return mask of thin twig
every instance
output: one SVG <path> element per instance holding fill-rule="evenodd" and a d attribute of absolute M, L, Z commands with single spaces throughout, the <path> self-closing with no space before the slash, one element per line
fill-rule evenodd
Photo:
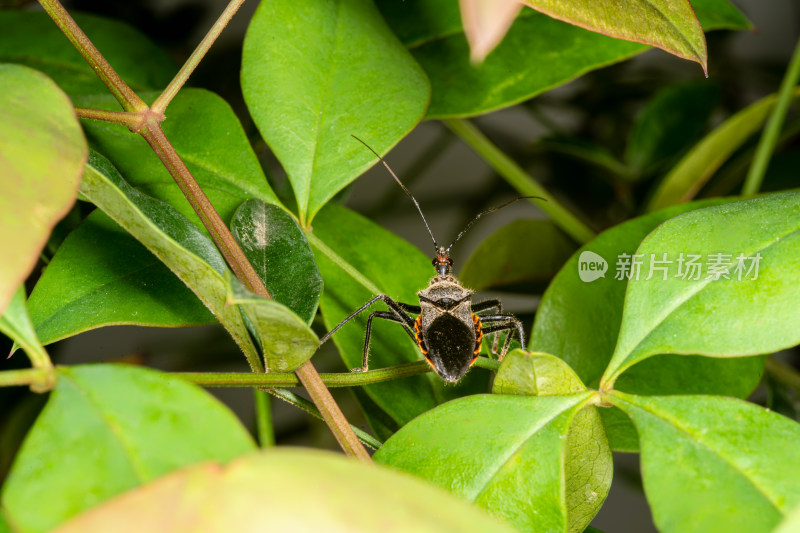
<path fill-rule="evenodd" d="M 155 112 L 162 113 L 166 110 L 167 106 L 186 82 L 210 48 L 230 21 L 245 0 L 232 0 L 209 31 L 166 88 L 158 97 L 151 106 L 151 110 Z"/>
<path fill-rule="evenodd" d="M 134 112 L 146 110 L 147 106 L 121 78 L 79 27 L 58 0 L 39 0 L 40 4 L 79 52 L 119 102 L 125 111 Z"/>
<path fill-rule="evenodd" d="M 578 242 L 583 244 L 594 238 L 595 232 L 568 210 L 542 186 L 494 144 L 472 123 L 464 119 L 448 119 L 443 122 L 458 136 L 471 147 L 513 187 L 522 195 L 544 197 L 548 202 L 537 203 L 538 207 L 552 218 L 553 222 L 566 232 Z"/>
<path fill-rule="evenodd" d="M 753 195 L 759 191 L 770 160 L 774 151 L 787 112 L 793 96 L 794 90 L 800 78 L 800 39 L 799 39 L 790 62 L 789 66 L 781 84 L 778 101 L 771 114 L 759 142 L 754 160 L 750 168 L 742 191 L 742 195 Z"/>

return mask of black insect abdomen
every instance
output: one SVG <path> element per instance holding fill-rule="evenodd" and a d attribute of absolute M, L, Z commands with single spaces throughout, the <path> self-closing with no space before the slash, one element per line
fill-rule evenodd
<path fill-rule="evenodd" d="M 466 324 L 452 315 L 445 313 L 435 319 L 425 332 L 424 339 L 428 352 L 426 356 L 434 366 L 441 377 L 449 381 L 458 381 L 469 369 L 471 364 L 475 357 L 474 352 L 476 337 L 475 330 L 471 323 Z"/>

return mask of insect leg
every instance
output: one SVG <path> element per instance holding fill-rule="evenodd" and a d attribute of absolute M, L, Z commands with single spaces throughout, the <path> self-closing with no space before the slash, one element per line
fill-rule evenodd
<path fill-rule="evenodd" d="M 502 313 L 502 302 L 497 299 L 491 299 L 476 303 L 475 302 L 471 307 L 473 314 L 479 314 L 486 311 L 493 310 L 497 313 Z"/>
<path fill-rule="evenodd" d="M 353 370 L 366 372 L 368 368 L 369 345 L 370 341 L 372 322 L 373 318 L 380 318 L 400 323 L 411 338 L 416 341 L 415 335 L 411 330 L 404 322 L 405 320 L 392 312 L 382 311 L 374 311 L 369 316 L 365 330 L 365 338 L 362 363 L 362 367 L 359 369 L 353 369 Z"/>
<path fill-rule="evenodd" d="M 525 347 L 525 338 L 522 323 L 520 320 L 510 315 L 492 315 L 490 316 L 481 317 L 482 322 L 499 322 L 488 326 L 483 329 L 484 333 L 504 331 L 509 331 L 499 358 L 500 362 L 504 358 L 509 348 L 514 329 L 517 332 L 522 346 Z"/>
<path fill-rule="evenodd" d="M 354 318 L 378 300 L 384 301 L 387 305 L 396 315 L 402 319 L 402 323 L 412 328 L 415 320 L 409 316 L 408 313 L 421 313 L 420 307 L 395 301 L 386 295 L 382 294 L 374 297 L 361 307 L 352 313 L 320 339 L 320 345 L 327 341 L 332 335 L 348 322 Z"/>
<path fill-rule="evenodd" d="M 478 315 L 482 318 L 481 314 L 489 311 L 493 311 L 497 313 L 502 313 L 502 302 L 498 299 L 492 299 L 472 304 L 471 308 L 473 313 Z M 495 332 L 492 336 L 493 340 L 492 342 L 491 353 L 497 354 L 497 351 L 499 339 L 499 335 Z"/>

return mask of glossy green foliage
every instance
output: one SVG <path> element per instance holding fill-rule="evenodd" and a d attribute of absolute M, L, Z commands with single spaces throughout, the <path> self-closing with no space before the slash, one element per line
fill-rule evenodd
<path fill-rule="evenodd" d="M 425 288 L 435 272 L 428 257 L 405 241 L 345 208 L 332 204 L 320 212 L 314 223 L 314 235 L 376 286 L 379 291 L 398 301 L 418 305 L 417 291 Z M 472 370 L 458 386 L 447 385 L 437 376 L 430 373 L 363 387 L 374 408 L 369 409 L 371 425 L 382 437 L 386 437 L 399 427 L 445 400 L 469 392 L 488 390 L 487 375 L 481 370 Z M 325 281 L 325 289 L 320 304 L 326 328 L 330 330 L 376 295 L 316 248 L 316 259 Z M 369 363 L 370 368 L 376 369 L 419 360 L 422 356 L 415 342 L 409 337 L 400 324 L 378 319 L 373 322 Z M 377 303 L 337 332 L 333 339 L 348 369 L 361 367 L 366 321 L 371 310 L 386 310 L 384 303 Z"/>
<path fill-rule="evenodd" d="M 639 176 L 653 172 L 689 148 L 706 127 L 719 99 L 720 88 L 707 80 L 691 82 L 671 86 L 659 92 L 646 104 L 637 117 L 629 134 L 626 146 L 625 159 L 626 165 L 634 176 Z"/>
<path fill-rule="evenodd" d="M 167 266 L 102 211 L 96 210 L 65 239 L 40 277 L 28 301 L 32 321 L 42 342 L 48 344 L 84 331 L 111 325 L 126 325 L 174 327 L 212 323 L 214 318 L 207 308 Z"/>
<path fill-rule="evenodd" d="M 642 254 L 642 272 L 650 272 L 650 266 L 667 267 L 662 271 L 656 271 L 650 280 L 645 275 L 629 280 L 618 341 L 604 378 L 607 383 L 636 362 L 660 353 L 695 354 L 724 357 L 770 353 L 800 343 L 800 330 L 796 327 L 800 314 L 800 279 L 798 275 L 800 251 L 800 193 L 782 193 L 696 210 L 674 218 L 661 225 L 642 242 L 635 253 Z M 699 255 L 697 272 L 679 262 L 680 253 Z M 653 262 L 665 260 L 673 263 L 657 265 Z"/>
<path fill-rule="evenodd" d="M 542 220 L 517 220 L 502 228 L 480 243 L 464 265 L 459 274 L 459 279 L 466 287 L 475 290 L 532 286 L 539 291 L 554 276 L 574 251 L 576 247 L 572 240 L 550 221 Z"/>
<path fill-rule="evenodd" d="M 162 124 L 164 133 L 224 221 L 229 222 L 234 212 L 245 201 L 253 198 L 276 204 L 280 203 L 270 187 L 238 119 L 228 103 L 213 93 L 199 89 L 185 89 L 179 93 L 166 110 L 167 119 Z M 146 142 L 123 126 L 94 121 L 84 121 L 83 125 L 92 147 L 111 161 L 129 183 L 145 194 L 167 202 L 205 231 L 198 217 L 164 166 Z M 76 105 L 101 109 L 118 109 L 119 105 L 110 94 L 76 97 Z M 142 93 L 141 97 L 149 103 L 156 98 L 157 93 Z"/>
<path fill-rule="evenodd" d="M 100 502 L 170 471 L 200 461 L 211 460 L 224 462 L 255 448 L 253 441 L 232 413 L 202 390 L 181 380 L 146 369 L 116 365 L 93 365 L 58 369 L 58 385 L 28 436 L 2 489 L 2 503 L 10 520 L 20 532 L 44 532 Z"/>
<path fill-rule="evenodd" d="M 42 71 L 55 80 L 60 87 L 71 96 L 82 94 L 107 93 L 107 89 L 89 65 L 74 48 L 48 15 L 43 12 L 2 10 L 0 14 L 0 62 L 23 63 Z M 75 20 L 127 84 L 137 91 L 160 89 L 165 87 L 177 71 L 177 67 L 167 54 L 155 45 L 140 32 L 124 23 L 86 14 L 73 14 Z"/>
<path fill-rule="evenodd" d="M 633 254 L 643 239 L 661 223 L 680 213 L 713 203 L 698 203 L 678 206 L 626 222 L 603 233 L 576 252 L 553 281 L 544 295 L 537 314 L 530 344 L 530 349 L 554 354 L 568 363 L 585 383 L 595 387 L 608 363 L 615 348 L 622 318 L 627 281 L 615 279 L 617 258 L 621 253 Z M 619 383 L 619 387 L 629 392 L 670 394 L 689 392 L 747 396 L 758 382 L 764 362 L 756 358 L 733 359 L 725 361 L 672 355 L 654 358 L 652 366 L 635 368 Z M 590 282 L 581 281 L 579 274 L 579 260 L 582 253 L 588 251 L 597 254 L 609 263 L 605 276 Z M 699 379 L 685 380 L 688 371 Z"/>
<path fill-rule="evenodd" d="M 370 0 L 275 0 L 262 3 L 251 21 L 245 41 L 242 62 L 242 89 L 250 112 L 263 137 L 286 170 L 297 200 L 301 223 L 309 222 L 323 205 L 336 193 L 375 163 L 375 156 L 351 136 L 357 135 L 379 153 L 385 152 L 415 126 L 424 115 L 430 93 L 429 84 L 423 72 L 389 29 Z"/>
<path fill-rule="evenodd" d="M 705 71 L 707 67 L 707 56 L 705 39 L 699 22 L 688 0 L 581 0 L 570 2 L 562 2 L 558 0 L 523 0 L 526 4 L 541 12 L 563 21 L 613 37 L 651 45 L 661 48 L 677 56 L 699 62 Z"/>
<path fill-rule="evenodd" d="M 443 531 L 461 533 L 512 533 L 512 528 L 434 487 L 408 476 L 387 469 L 360 464 L 333 454 L 310 450 L 273 450 L 240 458 L 223 467 L 206 463 L 171 475 L 129 493 L 76 519 L 57 531 L 61 533 L 82 533 L 158 531 L 203 531 L 209 533 L 221 533 L 233 531 L 346 531 L 354 533 L 401 532 L 437 533 Z M 309 512 L 308 503 L 314 501 L 313 512 Z M 197 496 L 187 500 L 186 493 Z"/>
<path fill-rule="evenodd" d="M 595 406 L 587 406 L 577 413 L 571 423 L 566 439 L 566 455 L 565 464 L 566 496 L 569 519 L 568 531 L 582 531 L 600 509 L 610 488 L 612 472 L 612 461 L 611 450 L 599 411 Z M 507 355 L 495 377 L 492 392 L 498 394 L 533 396 L 560 396 L 584 393 L 586 389 L 577 376 L 563 361 L 549 354 L 533 353 L 516 350 Z"/>
<path fill-rule="evenodd" d="M 69 99 L 54 82 L 42 73 L 20 65 L 0 65 L 0 85 L 3 89 L 0 104 L 0 181 L 4 186 L 0 197 L 0 233 L 3 237 L 4 254 L 0 264 L 0 315 L 19 286 L 26 278 L 35 264 L 55 224 L 69 211 L 75 200 L 80 179 L 88 153 L 87 144 Z"/>
<path fill-rule="evenodd" d="M 386 19 L 426 72 L 432 84 L 432 98 L 427 118 L 455 117 L 476 115 L 518 103 L 597 68 L 621 61 L 648 49 L 645 45 L 614 39 L 573 26 L 525 8 L 503 40 L 480 66 L 470 64 L 468 45 L 463 33 L 457 3 L 446 0 L 409 0 L 399 3 L 389 0 L 382 0 L 377 3 Z M 696 0 L 692 3 L 704 29 L 748 29 L 750 23 L 726 0 Z"/>
<path fill-rule="evenodd" d="M 752 104 L 729 118 L 701 140 L 672 169 L 659 184 L 648 205 L 648 210 L 653 211 L 681 202 L 691 200 L 728 158 L 762 127 L 777 103 L 777 95 L 771 95 Z M 796 89 L 795 98 L 800 98 L 800 89 Z"/>
<path fill-rule="evenodd" d="M 317 338 L 305 322 L 280 303 L 264 299 L 253 302 L 254 295 L 238 293 L 238 285 L 212 241 L 185 217 L 169 205 L 133 189 L 105 159 L 93 152 L 81 188 L 82 193 L 150 250 L 196 294 L 226 328 L 240 347 L 254 371 L 263 371 L 263 364 L 250 336 L 246 322 L 239 308 L 232 299 L 248 299 L 247 311 L 250 316 L 250 324 L 257 323 L 268 314 L 273 320 L 282 315 L 281 327 L 276 323 L 267 330 L 257 332 L 258 337 L 270 339 L 262 347 L 267 363 L 273 363 L 277 368 L 289 370 L 299 358 L 298 366 L 310 356 L 307 344 Z M 290 360 L 286 360 L 286 351 L 297 338 L 303 339 L 303 347 Z"/>
<path fill-rule="evenodd" d="M 493 383 L 492 392 L 496 394 L 507 394 L 537 396 L 547 396 L 575 394 L 587 390 L 580 379 L 564 361 L 552 355 L 541 353 L 531 353 L 520 350 L 514 350 L 508 354 L 502 363 Z"/>
<path fill-rule="evenodd" d="M 313 253 L 304 234 L 293 217 L 283 209 L 257 200 L 248 200 L 237 209 L 231 222 L 231 230 L 234 237 L 239 243 L 246 256 L 256 270 L 273 299 L 287 306 L 308 323 L 311 322 L 316 312 L 323 285 L 321 276 L 314 259 Z"/>
<path fill-rule="evenodd" d="M 391 437 L 374 456 L 376 461 L 410 472 L 439 485 L 505 519 L 522 531 L 582 531 L 594 514 L 586 512 L 590 506 L 596 511 L 602 503 L 604 493 L 593 493 L 587 487 L 606 486 L 610 481 L 610 455 L 603 456 L 598 442 L 606 439 L 601 429 L 598 434 L 581 433 L 576 441 L 568 438 L 571 426 L 591 393 L 568 396 L 535 397 L 521 396 L 475 395 L 449 402 L 415 419 Z"/>
<path fill-rule="evenodd" d="M 319 346 L 319 340 L 306 322 L 277 300 L 260 297 L 246 290 L 238 281 L 229 275 L 228 282 L 231 289 L 227 301 L 228 305 L 238 305 L 247 317 L 247 325 L 260 345 L 266 372 L 289 372 L 295 370 L 311 358 Z"/>
<path fill-rule="evenodd" d="M 92 152 L 81 186 L 81 192 L 90 200 L 152 252 L 196 294 L 230 333 L 242 350 L 254 370 L 261 370 L 262 366 L 258 353 L 252 342 L 239 308 L 228 305 L 229 284 L 227 280 L 229 271 L 224 259 L 211 240 L 186 218 L 169 204 L 148 196 L 131 187 L 111 164 L 99 154 Z"/>
<path fill-rule="evenodd" d="M 12 340 L 28 354 L 32 361 L 47 361 L 49 357 L 37 336 L 29 315 L 26 303 L 24 286 L 21 286 L 15 293 L 10 302 L 0 317 L 0 331 Z"/>
<path fill-rule="evenodd" d="M 800 499 L 800 448 L 796 445 L 800 439 L 800 425 L 786 418 L 749 403 L 733 399 L 707 396 L 682 396 L 660 397 L 631 396 L 614 392 L 609 400 L 632 417 L 638 430 L 641 447 L 643 482 L 655 523 L 662 533 L 707 533 L 745 531 L 751 533 L 770 532 Z"/>

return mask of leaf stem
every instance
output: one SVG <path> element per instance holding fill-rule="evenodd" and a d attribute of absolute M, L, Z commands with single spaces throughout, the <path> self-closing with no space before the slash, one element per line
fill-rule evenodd
<path fill-rule="evenodd" d="M 275 445 L 275 437 L 272 422 L 270 400 L 268 394 L 263 390 L 257 389 L 253 389 L 255 406 L 256 420 L 256 431 L 259 445 L 263 448 L 271 447 Z M 261 374 L 248 374 L 251 375 L 263 375 Z"/>
<path fill-rule="evenodd" d="M 797 390 L 800 390 L 800 372 L 788 365 L 772 357 L 766 359 L 765 364 L 766 371 L 778 381 Z"/>
<path fill-rule="evenodd" d="M 299 396 L 288 390 L 279 388 L 275 388 L 268 391 L 272 395 L 285 401 L 290 404 L 303 410 L 317 418 L 323 420 L 323 418 L 313 403 Z M 373 449 L 377 450 L 382 444 L 379 440 L 355 426 L 351 426 L 354 433 L 361 442 Z"/>
<path fill-rule="evenodd" d="M 800 40 L 799 38 L 786 73 L 782 81 L 779 93 L 778 101 L 771 114 L 759 142 L 754 159 L 747 175 L 742 192 L 743 195 L 752 195 L 757 193 L 760 188 L 779 136 L 789 106 L 793 96 L 793 90 L 800 78 Z"/>
<path fill-rule="evenodd" d="M 142 119 L 142 114 L 137 112 L 117 111 L 100 110 L 90 108 L 76 107 L 75 109 L 79 118 L 84 119 L 101 121 L 123 125 L 131 129 L 136 129 L 141 127 Z"/>
<path fill-rule="evenodd" d="M 54 375 L 53 366 L 46 368 L 35 368 L 4 371 L 0 372 L 0 387 L 15 386 L 29 386 L 34 392 L 43 392 L 53 388 Z"/>
<path fill-rule="evenodd" d="M 306 236 L 310 244 L 311 244 L 365 288 L 373 294 L 381 294 L 380 289 L 348 262 L 321 240 L 312 232 L 306 232 Z"/>
<path fill-rule="evenodd" d="M 238 279 L 242 281 L 250 291 L 260 296 L 270 298 L 266 288 L 239 245 L 197 182 L 163 132 L 157 121 L 149 121 L 143 129 L 139 132 L 149 144 L 170 173 L 208 231 Z"/>
<path fill-rule="evenodd" d="M 40 4 L 95 72 L 122 106 L 125 111 L 136 112 L 146 110 L 147 106 L 121 78 L 79 27 L 58 0 L 39 0 Z"/>
<path fill-rule="evenodd" d="M 501 363 L 500 361 L 486 357 L 478 357 L 475 362 L 474 366 L 488 370 L 489 370 L 495 373 L 500 369 Z"/>
<path fill-rule="evenodd" d="M 300 385 L 298 377 L 290 373 L 261 374 L 253 373 L 174 373 L 175 376 L 201 386 L 210 387 L 290 387 Z M 324 373 L 319 375 L 324 384 L 330 388 L 352 387 L 378 383 L 410 376 L 427 372 L 431 370 L 430 366 L 424 361 L 415 362 L 364 372 L 338 373 Z M 481 365 L 476 361 L 476 366 L 485 366 Z M 478 358 L 479 361 L 487 358 Z"/>
<path fill-rule="evenodd" d="M 486 137 L 474 124 L 464 119 L 447 119 L 442 121 L 458 136 L 471 147 L 514 188 L 521 194 L 527 196 L 539 196 L 545 198 L 546 202 L 536 204 L 539 208 L 550 216 L 556 224 L 578 242 L 582 244 L 588 242 L 595 236 L 595 232 L 557 201 L 546 189 L 533 179 L 530 175 Z"/>
<path fill-rule="evenodd" d="M 161 94 L 157 98 L 151 106 L 151 110 L 159 113 L 163 113 L 169 104 L 186 82 L 192 73 L 243 3 L 245 0 L 231 0 L 226 8 L 215 23 L 180 69 L 176 75 Z"/>

